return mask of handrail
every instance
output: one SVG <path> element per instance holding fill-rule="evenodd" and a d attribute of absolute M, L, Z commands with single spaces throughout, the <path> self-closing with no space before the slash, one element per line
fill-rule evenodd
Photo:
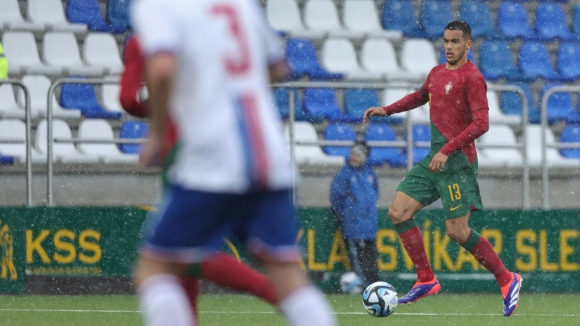
<path fill-rule="evenodd" d="M 554 144 L 546 144 L 546 136 L 545 131 L 548 127 L 547 114 L 547 106 L 549 97 L 553 94 L 559 92 L 580 92 L 580 86 L 556 86 L 547 90 L 543 95 L 541 101 L 540 112 L 542 132 L 541 137 L 542 153 L 541 151 L 542 179 L 542 206 L 545 210 L 550 208 L 549 188 L 549 172 L 546 149 L 549 148 L 580 148 L 580 143 L 570 143 L 554 142 Z"/>
<path fill-rule="evenodd" d="M 33 206 L 32 197 L 32 151 L 31 147 L 32 143 L 31 130 L 31 113 L 30 96 L 27 88 L 20 80 L 14 79 L 0 79 L 0 84 L 11 84 L 16 86 L 22 89 L 24 93 L 25 101 L 25 130 L 26 164 L 26 203 L 29 207 Z M 0 140 L 1 143 L 22 143 L 22 141 L 10 140 Z"/>

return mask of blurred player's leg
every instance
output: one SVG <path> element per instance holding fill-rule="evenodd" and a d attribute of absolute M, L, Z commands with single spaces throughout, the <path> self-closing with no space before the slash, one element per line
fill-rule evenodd
<path fill-rule="evenodd" d="M 185 291 L 189 301 L 191 308 L 195 315 L 196 322 L 198 318 L 198 299 L 200 291 L 200 282 L 199 278 L 187 275 L 188 276 L 182 276 L 180 277 L 182 285 Z"/>

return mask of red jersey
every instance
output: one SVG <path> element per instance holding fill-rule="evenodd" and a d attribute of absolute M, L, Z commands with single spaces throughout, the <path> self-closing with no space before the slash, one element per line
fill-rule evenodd
<path fill-rule="evenodd" d="M 388 115 L 413 109 L 429 102 L 432 133 L 431 148 L 449 156 L 458 150 L 463 152 L 471 164 L 475 163 L 477 155 L 474 141 L 489 129 L 489 110 L 486 96 L 487 88 L 485 81 L 479 70 L 472 62 L 468 62 L 457 70 L 448 70 L 445 64 L 439 65 L 432 69 L 423 85 L 419 90 L 384 108 Z"/>

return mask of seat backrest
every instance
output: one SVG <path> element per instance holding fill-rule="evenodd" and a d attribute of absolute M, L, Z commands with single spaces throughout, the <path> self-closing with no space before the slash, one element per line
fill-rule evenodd
<path fill-rule="evenodd" d="M 522 112 L 522 107 L 523 105 L 521 96 L 517 93 L 513 92 L 501 92 L 500 97 L 501 108 L 504 113 L 509 114 L 517 115 L 521 116 Z M 529 84 L 525 83 L 513 83 L 512 85 L 521 87 L 525 94 L 527 98 L 528 102 L 529 114 L 538 114 L 538 106 L 532 89 Z"/>
<path fill-rule="evenodd" d="M 378 14 L 374 2 L 371 0 L 345 0 L 343 10 L 343 20 L 346 27 L 351 30 L 360 31 L 375 31 L 382 30 L 378 18 Z"/>
<path fill-rule="evenodd" d="M 9 62 L 14 64 L 29 65 L 37 65 L 41 63 L 36 44 L 36 42 L 32 33 L 26 32 L 4 32 L 2 43 L 4 47 L 6 57 Z"/>
<path fill-rule="evenodd" d="M 370 124 L 365 131 L 365 141 L 390 141 L 397 140 L 397 136 L 394 130 L 390 126 L 382 124 Z M 380 148 L 385 148 L 384 146 Z"/>
<path fill-rule="evenodd" d="M 291 90 L 294 94 L 294 107 L 295 117 L 300 113 L 299 110 L 301 110 L 299 95 L 297 89 L 281 88 L 276 88 L 273 92 L 274 99 L 279 112 L 282 119 L 287 119 L 289 116 L 290 107 L 289 102 L 290 94 Z"/>
<path fill-rule="evenodd" d="M 400 70 L 397 60 L 396 53 L 392 44 L 387 39 L 378 39 L 368 39 L 363 43 L 361 51 L 361 63 L 368 71 L 381 72 L 391 72 Z"/>
<path fill-rule="evenodd" d="M 113 131 L 110 125 L 105 120 L 97 119 L 87 119 L 82 121 L 79 126 L 78 137 L 86 139 L 113 139 L 114 137 Z M 78 144 L 79 149 L 86 153 L 95 154 L 109 154 L 117 151 L 117 147 L 113 144 L 102 144 L 80 143 Z"/>
<path fill-rule="evenodd" d="M 23 17 L 22 17 L 18 3 L 18 0 L 0 0 L 0 8 L 3 8 L 0 11 L 0 25 L 4 23 L 13 22 L 19 22 L 23 21 Z"/>
<path fill-rule="evenodd" d="M 297 38 L 288 40 L 286 46 L 286 55 L 288 63 L 292 71 L 302 74 L 313 69 L 319 68 L 318 58 L 316 54 L 316 49 L 312 41 L 308 39 Z"/>
<path fill-rule="evenodd" d="M 305 122 L 294 122 L 294 137 L 295 141 L 318 141 L 318 135 L 315 128 L 311 123 Z M 298 146 L 304 146 L 303 144 Z M 306 146 L 311 146 L 310 144 Z M 317 144 L 313 146 L 318 146 Z"/>
<path fill-rule="evenodd" d="M 110 66 L 123 66 L 118 47 L 114 37 L 108 33 L 89 33 L 86 37 L 83 46 L 83 56 L 87 63 L 91 65 Z"/>
<path fill-rule="evenodd" d="M 63 8 L 62 1 L 58 0 L 28 0 L 27 3 L 28 3 L 27 18 L 33 22 L 44 23 L 61 23 L 68 22 L 65 17 Z"/>
<path fill-rule="evenodd" d="M 25 140 L 26 136 L 26 130 L 25 123 L 21 120 L 13 119 L 15 120 L 7 119 L 0 119 L 0 138 L 4 139 L 15 140 Z M 21 145 L 24 146 L 24 144 Z"/>
<path fill-rule="evenodd" d="M 24 113 L 24 110 L 20 109 L 16 102 L 13 86 L 10 84 L 2 84 L 0 87 L 0 111 L 10 111 L 19 110 Z"/>
<path fill-rule="evenodd" d="M 525 42 L 520 46 L 519 55 L 519 65 L 522 72 L 531 77 L 540 77 L 550 75 L 553 71 L 548 50 L 543 43 L 537 42 Z"/>
<path fill-rule="evenodd" d="M 553 38 L 560 36 L 567 36 L 571 34 L 566 21 L 566 15 L 561 6 L 557 4 L 549 3 L 539 3 L 536 9 L 536 29 L 539 34 L 546 37 Z"/>
<path fill-rule="evenodd" d="M 557 59 L 556 61 L 557 67 L 560 72 L 564 72 L 580 74 L 580 65 L 577 63 L 580 62 L 580 44 L 573 42 L 568 43 L 560 43 L 557 53 Z"/>
<path fill-rule="evenodd" d="M 358 65 L 356 54 L 353 44 L 349 40 L 340 38 L 329 38 L 324 43 L 322 49 L 322 62 L 325 68 L 334 72 L 342 72 L 355 71 L 360 69 Z"/>
<path fill-rule="evenodd" d="M 321 31 L 328 31 L 341 30 L 342 28 L 339 20 L 338 11 L 335 4 L 332 0 L 307 0 L 304 9 L 304 20 L 306 25 L 309 29 Z"/>
<path fill-rule="evenodd" d="M 433 39 L 443 37 L 443 30 L 448 23 L 454 20 L 453 13 L 450 3 L 446 1 L 432 0 L 426 0 L 422 3 L 421 16 L 421 25 L 425 31 L 428 37 Z"/>
<path fill-rule="evenodd" d="M 96 93 L 93 85 L 89 84 L 77 84 L 67 83 L 62 85 L 60 96 L 60 105 L 64 107 L 64 108 L 79 109 L 82 111 L 91 110 L 100 108 L 96 95 Z"/>
<path fill-rule="evenodd" d="M 50 87 L 51 83 L 50 79 L 43 75 L 27 75 L 22 78 L 22 82 L 28 89 L 30 98 L 31 106 L 31 110 L 34 112 L 46 112 L 47 108 L 47 101 L 48 91 Z M 21 99 L 21 103 L 24 103 L 24 94 L 20 92 Z"/>
<path fill-rule="evenodd" d="M 413 140 L 416 141 L 431 141 L 431 129 L 429 125 L 413 125 L 412 131 L 413 133 Z"/>
<path fill-rule="evenodd" d="M 340 124 L 329 124 L 326 129 L 324 133 L 324 139 L 327 140 L 354 141 L 355 143 L 357 139 L 355 130 L 351 126 L 347 124 Z M 350 154 L 350 150 L 351 146 L 324 146 L 323 149 L 324 152 L 329 155 L 341 156 L 347 158 Z"/>
<path fill-rule="evenodd" d="M 517 143 L 515 135 L 511 128 L 509 126 L 500 124 L 489 125 L 489 130 L 479 138 L 479 139 L 482 144 L 495 145 L 512 145 Z"/>
<path fill-rule="evenodd" d="M 383 2 L 382 13 L 382 25 L 385 30 L 399 30 L 406 34 L 411 33 L 419 29 L 417 17 L 412 2 L 405 0 L 387 0 Z"/>
<path fill-rule="evenodd" d="M 494 31 L 494 24 L 492 19 L 491 10 L 488 4 L 484 2 L 464 1 L 460 4 L 459 13 L 460 19 L 468 23 L 472 29 L 472 37 L 477 38 L 482 35 L 489 34 Z"/>
<path fill-rule="evenodd" d="M 101 12 L 100 7 L 98 0 L 67 0 L 65 8 L 65 14 L 68 20 L 73 23 L 79 23 L 86 24 L 90 27 L 96 25 L 101 25 L 105 23 L 104 19 Z"/>
<path fill-rule="evenodd" d="M 37 149 L 42 153 L 47 153 L 47 120 L 43 120 L 38 124 L 35 136 L 35 144 Z M 72 134 L 70 128 L 66 122 L 62 120 L 56 119 L 52 119 L 53 127 L 52 129 L 54 138 L 72 138 Z M 53 143 L 54 153 L 57 154 L 65 152 L 76 152 L 76 149 L 72 143 Z"/>
<path fill-rule="evenodd" d="M 336 95 L 334 89 L 330 88 L 308 88 L 304 90 L 304 107 L 308 113 L 318 116 L 331 117 L 341 112 L 338 106 Z"/>
<path fill-rule="evenodd" d="M 372 89 L 346 89 L 344 96 L 344 104 L 346 112 L 352 115 L 357 116 L 362 116 L 364 114 L 365 110 L 371 107 L 379 107 L 380 103 L 378 95 L 376 90 Z"/>
<path fill-rule="evenodd" d="M 82 65 L 82 63 L 78 46 L 75 36 L 71 33 L 55 32 L 49 32 L 44 34 L 43 43 L 43 51 L 46 62 L 52 65 L 62 66 L 77 65 Z"/>
<path fill-rule="evenodd" d="M 424 39 L 409 39 L 404 42 L 401 52 L 401 63 L 404 69 L 414 72 L 429 73 L 432 68 L 437 65 L 437 56 L 433 47 L 432 43 Z"/>
<path fill-rule="evenodd" d="M 529 35 L 529 34 L 533 33 L 526 9 L 522 4 L 508 1 L 502 1 L 498 9 L 497 16 L 497 24 L 499 28 L 505 35 L 513 37 Z"/>
<path fill-rule="evenodd" d="M 132 0 L 107 0 L 107 20 L 113 24 L 117 26 L 124 26 L 130 29 L 131 23 L 129 13 L 129 6 Z"/>
<path fill-rule="evenodd" d="M 268 0 L 266 7 L 267 18 L 273 28 L 277 30 L 291 31 L 304 29 L 304 27 L 300 16 L 300 12 L 297 4 L 295 0 Z"/>
<path fill-rule="evenodd" d="M 557 92 L 550 95 L 548 99 L 547 106 L 547 115 L 550 120 L 557 120 L 564 119 L 572 112 L 573 108 L 572 97 L 570 93 L 566 92 Z M 564 86 L 561 84 L 547 83 L 540 89 L 540 102 L 547 90 L 557 86 Z"/>
<path fill-rule="evenodd" d="M 148 137 L 149 133 L 149 126 L 146 122 L 138 121 L 125 121 L 121 126 L 120 133 L 120 137 L 122 138 L 139 139 Z M 141 145 L 135 144 L 119 144 L 118 146 L 121 152 L 128 154 L 139 154 Z"/>
<path fill-rule="evenodd" d="M 382 104 L 382 106 L 388 106 L 401 99 L 412 92 L 410 88 L 404 88 L 398 87 L 396 88 L 390 88 L 386 89 L 383 93 Z"/>
<path fill-rule="evenodd" d="M 571 17 L 572 29 L 576 35 L 580 35 L 580 4 L 577 4 L 573 6 Z"/>
<path fill-rule="evenodd" d="M 120 93 L 120 85 L 116 84 L 103 84 L 102 87 L 102 98 L 104 106 L 109 110 L 119 112 L 125 112 L 120 103 L 119 97 Z"/>
<path fill-rule="evenodd" d="M 511 51 L 507 42 L 503 41 L 486 41 L 482 43 L 480 53 L 480 63 L 479 67 L 484 74 L 488 74 L 502 76 L 508 73 L 517 71 L 511 55 Z"/>
<path fill-rule="evenodd" d="M 567 142 L 580 143 L 580 126 L 570 125 L 563 128 L 561 133 L 561 137 L 560 142 Z M 573 158 L 580 158 L 580 149 L 561 149 L 560 151 L 563 156 Z"/>

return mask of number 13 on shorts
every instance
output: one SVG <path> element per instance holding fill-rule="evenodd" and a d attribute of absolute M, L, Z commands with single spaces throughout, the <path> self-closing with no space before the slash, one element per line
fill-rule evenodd
<path fill-rule="evenodd" d="M 453 183 L 455 184 L 449 184 L 448 187 L 449 192 L 451 201 L 460 200 L 461 198 L 461 193 L 460 188 L 458 183 Z"/>

